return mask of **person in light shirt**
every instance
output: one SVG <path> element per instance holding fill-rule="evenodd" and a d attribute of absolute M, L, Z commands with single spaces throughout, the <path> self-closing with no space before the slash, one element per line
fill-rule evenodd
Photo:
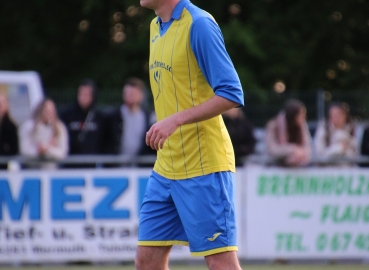
<path fill-rule="evenodd" d="M 34 110 L 32 118 L 28 120 L 21 125 L 19 130 L 20 146 L 20 151 L 21 155 L 28 157 L 41 159 L 42 160 L 59 160 L 65 158 L 68 152 L 68 134 L 65 126 L 58 118 L 54 102 L 50 99 L 45 99 Z M 42 164 L 42 168 L 55 168 L 56 164 L 52 162 L 46 162 Z"/>
<path fill-rule="evenodd" d="M 109 129 L 108 133 L 109 138 L 106 143 L 110 153 L 113 154 L 119 154 L 134 158 L 140 155 L 153 155 L 157 153 L 145 144 L 145 138 L 146 132 L 153 123 L 153 113 L 143 108 L 143 104 L 145 96 L 145 87 L 144 83 L 141 79 L 134 77 L 130 77 L 125 81 L 122 91 L 122 105 L 110 112 L 107 117 L 109 124 L 108 123 Z"/>
<path fill-rule="evenodd" d="M 334 158 L 352 158 L 356 156 L 358 152 L 358 143 L 355 134 L 355 128 L 349 112 L 348 104 L 339 102 L 331 105 L 328 112 L 328 120 L 319 123 L 314 140 L 315 148 L 317 156 L 328 160 Z"/>

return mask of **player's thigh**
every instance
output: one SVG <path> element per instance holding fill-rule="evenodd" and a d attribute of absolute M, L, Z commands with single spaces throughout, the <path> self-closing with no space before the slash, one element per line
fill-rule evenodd
<path fill-rule="evenodd" d="M 235 251 L 230 251 L 228 252 L 224 252 L 211 255 L 205 257 L 206 262 L 210 270 L 237 270 L 241 269 L 238 259 L 237 254 Z"/>
<path fill-rule="evenodd" d="M 183 226 L 174 203 L 171 196 L 170 189 L 170 184 L 172 180 L 167 179 L 153 172 L 148 182 L 143 202 L 141 206 L 138 235 L 139 245 L 142 246 L 165 246 L 177 244 L 187 245 L 187 237 L 184 231 Z"/>
<path fill-rule="evenodd" d="M 138 246 L 137 248 L 136 257 L 135 261 L 136 269 L 141 270 L 163 269 L 167 269 L 169 259 L 169 255 L 171 248 L 171 246 Z"/>
<path fill-rule="evenodd" d="M 230 172 L 221 172 L 181 181 L 172 182 L 172 194 L 187 235 L 189 240 L 191 253 L 196 256 L 205 256 L 223 251 L 237 250 L 236 237 L 235 207 L 233 200 L 233 191 L 234 174 Z"/>

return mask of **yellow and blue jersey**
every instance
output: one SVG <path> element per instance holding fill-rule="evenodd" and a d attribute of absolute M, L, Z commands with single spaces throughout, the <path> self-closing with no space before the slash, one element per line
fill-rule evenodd
<path fill-rule="evenodd" d="M 223 38 L 219 27 L 211 15 L 195 6 L 188 0 L 181 0 L 174 9 L 171 20 L 163 23 L 160 17 L 155 18 L 151 23 L 150 30 L 150 56 L 149 61 L 150 81 L 157 119 L 159 121 L 177 112 L 185 110 L 203 103 L 215 95 L 223 97 L 243 106 L 243 91 L 237 74 L 225 47 Z M 154 171 L 167 178 L 176 180 L 190 178 L 220 171 L 235 171 L 235 165 L 233 148 L 228 133 L 221 116 L 217 116 L 201 122 L 180 126 L 166 141 L 163 148 L 158 151 Z"/>

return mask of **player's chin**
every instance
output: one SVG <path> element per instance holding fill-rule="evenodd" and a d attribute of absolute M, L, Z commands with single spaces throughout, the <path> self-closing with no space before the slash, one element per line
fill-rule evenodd
<path fill-rule="evenodd" d="M 140 4 L 141 6 L 146 8 L 150 8 L 149 1 L 145 0 L 140 0 Z"/>

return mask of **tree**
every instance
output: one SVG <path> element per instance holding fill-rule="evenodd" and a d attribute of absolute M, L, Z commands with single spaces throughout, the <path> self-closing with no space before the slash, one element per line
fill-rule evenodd
<path fill-rule="evenodd" d="M 369 0 L 329 0 L 320 2 L 318 7 L 307 0 L 226 1 L 193 0 L 194 4 L 210 12 L 218 22 L 222 30 L 227 48 L 238 72 L 245 92 L 246 97 L 260 104 L 270 105 L 289 96 L 301 96 L 307 93 L 313 93 L 319 88 L 324 88 L 335 96 L 352 91 L 359 97 L 352 100 L 361 111 L 368 100 L 369 76 Z M 95 79 L 104 93 L 110 89 L 120 89 L 125 79 L 129 76 L 142 77 L 148 84 L 148 55 L 149 23 L 155 15 L 152 11 L 141 8 L 136 0 L 35 0 L 27 1 L 14 0 L 3 2 L 0 11 L 0 30 L 2 34 L 0 46 L 0 70 L 37 70 L 41 75 L 46 89 L 74 89 L 82 78 L 89 77 Z M 279 80 L 284 81 L 288 91 L 283 95 L 273 93 L 273 84 Z"/>

